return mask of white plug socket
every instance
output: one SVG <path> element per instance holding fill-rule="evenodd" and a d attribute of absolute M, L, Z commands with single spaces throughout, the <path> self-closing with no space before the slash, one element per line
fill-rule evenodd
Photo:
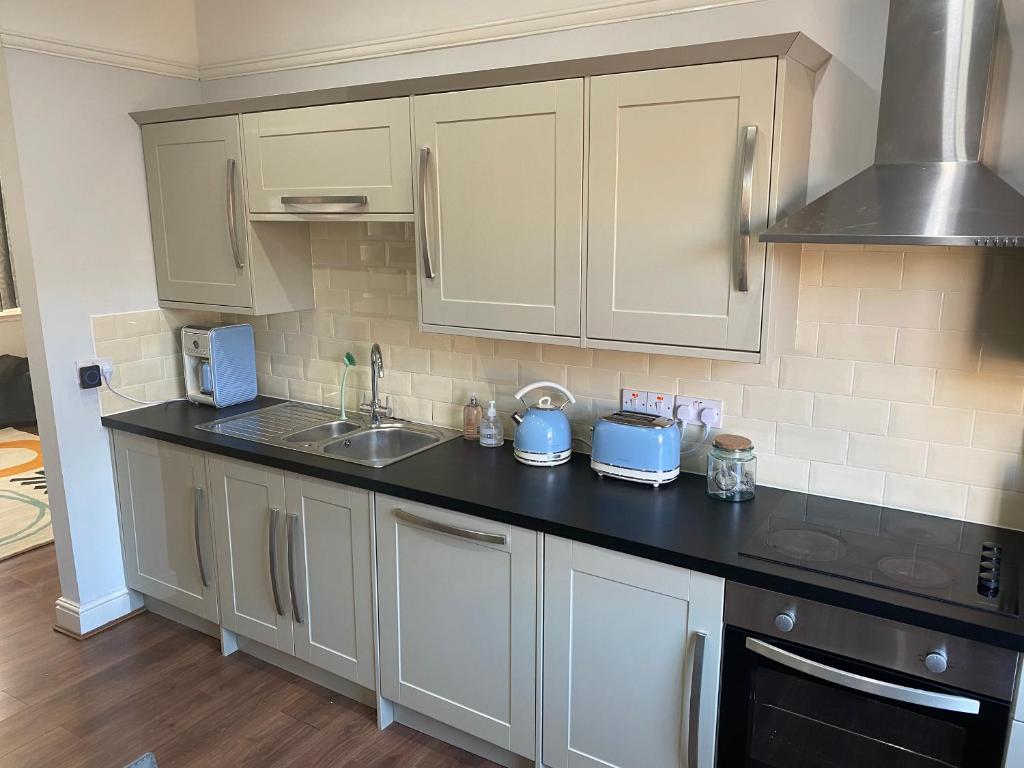
<path fill-rule="evenodd" d="M 642 390 L 624 389 L 621 392 L 621 409 L 627 411 L 645 413 L 647 412 L 647 403 L 648 393 Z"/>
<path fill-rule="evenodd" d="M 689 396 L 678 395 L 675 397 L 673 414 L 677 420 L 691 424 L 702 424 L 710 428 L 715 427 L 721 427 L 722 423 L 723 401 Z"/>

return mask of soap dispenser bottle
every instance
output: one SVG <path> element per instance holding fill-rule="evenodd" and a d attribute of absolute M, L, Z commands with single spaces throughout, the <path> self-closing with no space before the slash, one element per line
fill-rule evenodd
<path fill-rule="evenodd" d="M 504 442 L 502 421 L 497 414 L 495 406 L 495 401 L 491 400 L 480 426 L 480 442 L 481 446 L 490 447 L 500 447 Z"/>
<path fill-rule="evenodd" d="M 465 439 L 472 440 L 477 440 L 479 439 L 482 410 L 476 395 L 472 394 L 469 403 L 464 406 L 463 419 L 463 435 Z"/>

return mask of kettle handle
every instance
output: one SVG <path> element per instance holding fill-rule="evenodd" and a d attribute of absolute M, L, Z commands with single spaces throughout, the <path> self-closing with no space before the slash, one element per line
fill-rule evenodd
<path fill-rule="evenodd" d="M 576 399 L 569 390 L 556 382 L 548 381 L 538 381 L 525 386 L 515 394 L 515 398 L 522 400 L 523 396 L 535 389 L 546 388 L 554 389 L 564 395 L 566 400 L 562 407 L 567 403 L 576 403 Z"/>

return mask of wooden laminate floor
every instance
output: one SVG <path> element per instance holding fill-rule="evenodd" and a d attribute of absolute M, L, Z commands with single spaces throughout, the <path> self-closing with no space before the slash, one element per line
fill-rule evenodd
<path fill-rule="evenodd" d="M 47 546 L 0 563 L 0 768 L 120 768 L 147 751 L 155 752 L 160 768 L 205 767 L 238 768 L 334 766 L 415 768 L 489 766 L 493 764 L 397 724 L 378 732 L 373 710 L 242 653 L 222 658 L 217 641 L 148 612 L 83 642 L 53 632 L 54 600 L 60 595 L 53 546 Z"/>

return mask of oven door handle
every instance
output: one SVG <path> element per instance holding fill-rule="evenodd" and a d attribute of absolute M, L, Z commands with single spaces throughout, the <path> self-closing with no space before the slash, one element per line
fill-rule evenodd
<path fill-rule="evenodd" d="M 907 687 L 854 674 L 819 663 L 778 648 L 755 638 L 747 637 L 745 643 L 747 649 L 778 664 L 820 680 L 854 690 L 891 700 L 934 709 L 969 714 L 979 714 L 981 704 L 978 700 Z"/>

